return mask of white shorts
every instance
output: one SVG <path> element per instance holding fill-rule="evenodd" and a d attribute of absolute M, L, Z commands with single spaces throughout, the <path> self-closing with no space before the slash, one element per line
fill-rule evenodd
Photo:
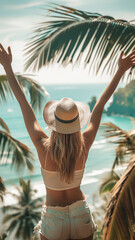
<path fill-rule="evenodd" d="M 49 240 L 65 240 L 70 238 L 73 239 L 81 239 L 86 238 L 93 234 L 96 231 L 97 227 L 94 222 L 87 203 L 85 200 L 81 200 L 74 203 L 70 205 L 63 207 L 58 206 L 54 207 L 48 206 L 50 207 L 43 205 L 42 207 L 41 216 L 41 220 L 34 229 L 34 234 L 37 231 L 47 238 Z"/>

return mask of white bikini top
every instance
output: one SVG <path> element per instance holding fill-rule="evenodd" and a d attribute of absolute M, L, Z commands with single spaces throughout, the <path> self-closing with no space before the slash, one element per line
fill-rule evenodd
<path fill-rule="evenodd" d="M 66 183 L 65 181 L 61 181 L 60 176 L 60 174 L 59 173 L 55 171 L 51 171 L 44 169 L 41 166 L 41 172 L 43 177 L 44 183 L 46 187 L 52 190 L 64 190 L 71 189 L 77 187 L 79 187 L 81 183 L 84 171 L 84 169 L 78 170 L 77 169 L 74 173 L 74 180 L 70 183 Z"/>

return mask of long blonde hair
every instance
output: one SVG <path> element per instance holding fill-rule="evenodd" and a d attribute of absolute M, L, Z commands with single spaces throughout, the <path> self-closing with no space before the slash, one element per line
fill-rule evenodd
<path fill-rule="evenodd" d="M 84 140 L 82 135 L 81 132 L 77 132 L 72 134 L 63 134 L 53 131 L 52 132 L 49 138 L 44 140 L 44 144 L 50 152 L 52 161 L 54 161 L 56 165 L 57 169 L 57 170 L 60 174 L 60 178 L 66 182 L 69 183 L 73 180 L 74 175 L 75 165 L 77 159 L 82 156 L 84 157 L 85 149 Z"/>

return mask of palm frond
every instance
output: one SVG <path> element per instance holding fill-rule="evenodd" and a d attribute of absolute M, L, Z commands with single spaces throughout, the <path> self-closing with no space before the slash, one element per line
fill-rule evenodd
<path fill-rule="evenodd" d="M 110 122 L 106 123 L 102 123 L 101 125 L 101 129 L 103 130 L 103 135 L 107 138 L 113 138 L 112 144 L 113 143 L 117 144 L 116 151 L 116 156 L 113 163 L 112 170 L 116 167 L 114 166 L 121 164 L 130 162 L 129 161 L 129 156 L 130 156 L 135 153 L 135 141 L 134 137 L 135 135 L 135 131 L 133 130 L 128 131 L 130 132 L 125 131 L 114 124 Z"/>
<path fill-rule="evenodd" d="M 39 112 L 42 108 L 42 103 L 43 105 L 45 101 L 49 94 L 48 93 L 43 86 L 38 83 L 38 82 L 31 78 L 26 75 L 22 75 L 16 74 L 16 76 L 21 86 L 26 89 L 28 93 L 30 98 L 30 102 L 34 110 L 39 110 Z"/>
<path fill-rule="evenodd" d="M 130 136 L 127 131 L 124 131 L 124 130 L 120 128 L 116 125 L 111 122 L 106 122 L 108 123 L 101 123 L 100 128 L 101 126 L 101 130 L 102 128 L 104 132 L 103 135 L 107 138 L 117 137 L 121 137 L 125 138 L 130 139 Z"/>
<path fill-rule="evenodd" d="M 17 200 L 18 204 L 19 205 L 13 206 L 6 206 L 4 207 L 4 211 L 13 210 L 20 211 L 21 208 L 29 205 L 32 209 L 35 205 L 36 206 L 35 210 L 36 212 L 36 208 L 37 208 L 41 207 L 41 203 L 43 203 L 43 201 L 42 197 L 34 198 L 33 198 L 37 190 L 33 189 L 31 183 L 30 179 L 26 181 L 22 178 L 20 178 L 19 181 L 20 186 L 15 186 L 17 193 L 8 192 Z"/>
<path fill-rule="evenodd" d="M 107 208 L 107 212 L 104 221 L 103 225 L 104 231 L 104 240 L 112 240 L 135 239 L 135 227 L 134 229 L 135 223 L 135 191 L 134 187 L 135 179 L 135 155 L 134 155 L 126 170 L 117 183 L 113 189 L 111 194 L 111 198 L 108 204 Z"/>
<path fill-rule="evenodd" d="M 105 178 L 101 184 L 99 190 L 100 194 L 102 194 L 106 192 L 110 192 L 120 178 L 120 177 L 114 170 L 109 173 L 109 176 L 105 177 Z"/>
<path fill-rule="evenodd" d="M 135 129 L 131 129 L 133 130 L 128 131 L 128 134 L 133 137 L 135 138 Z"/>
<path fill-rule="evenodd" d="M 36 81 L 27 75 L 24 75 L 16 74 L 16 78 L 17 78 L 21 86 L 26 90 L 29 95 L 30 102 L 34 110 L 39 110 L 40 112 L 41 108 L 42 104 L 44 104 L 45 101 L 47 96 L 49 95 L 43 86 L 42 86 Z M 6 102 L 7 98 L 8 95 L 13 96 L 13 94 L 12 92 L 6 75 L 1 75 L 0 78 L 0 104 L 2 101 Z"/>
<path fill-rule="evenodd" d="M 19 192 L 19 204 L 21 204 L 21 206 L 28 204 L 30 204 L 31 198 L 33 203 L 33 199 L 32 198 L 36 191 L 37 190 L 33 190 L 30 183 L 30 181 L 29 179 L 26 183 L 21 177 L 19 181 L 20 182 L 20 186 L 21 188 Z"/>
<path fill-rule="evenodd" d="M 111 73 L 115 70 L 117 62 L 118 54 L 122 48 L 126 54 L 130 52 L 134 49 L 135 43 L 135 25 L 125 20 L 119 19 L 115 19 L 110 16 L 104 16 L 100 14 L 83 11 L 68 7 L 55 4 L 47 10 L 51 13 L 47 16 L 51 20 L 42 22 L 36 27 L 29 42 L 26 47 L 25 50 L 27 56 L 26 58 L 25 69 L 31 68 L 34 70 L 38 70 L 45 65 L 55 62 L 60 63 L 64 65 L 71 63 L 75 64 L 79 63 L 83 56 L 84 66 L 88 64 L 90 69 L 95 69 L 96 73 L 98 73 L 100 68 L 102 65 L 106 68 L 109 73 Z M 135 72 L 135 70 L 132 70 L 132 76 Z"/>
<path fill-rule="evenodd" d="M 17 218 L 20 214 L 19 211 L 14 212 L 16 213 L 8 214 L 6 215 L 3 220 L 3 223 L 5 223 L 9 221 L 10 221 L 10 220 L 15 218 L 16 220 L 16 216 Z"/>
<path fill-rule="evenodd" d="M 0 200 L 3 201 L 3 196 L 5 193 L 6 189 L 3 181 L 1 177 L 0 178 Z"/>
<path fill-rule="evenodd" d="M 36 192 L 31 186 L 30 180 L 26 181 L 26 182 L 22 179 L 20 179 L 20 184 L 19 189 L 17 186 L 18 194 L 16 194 L 17 198 L 17 202 L 16 206 L 9 206 L 4 208 L 4 210 L 8 212 L 7 213 L 4 218 L 3 220 L 3 224 L 6 224 L 6 230 L 10 235 L 13 231 L 16 239 L 23 239 L 30 240 L 33 235 L 33 231 L 34 227 L 40 219 L 41 213 L 41 207 L 43 203 L 43 199 L 41 198 L 37 198 L 35 199 L 33 194 Z"/>
<path fill-rule="evenodd" d="M 5 233 L 1 234 L 0 235 L 0 240 L 3 240 L 7 239 L 7 234 Z"/>
<path fill-rule="evenodd" d="M 7 163 L 8 158 L 10 157 L 11 159 L 11 166 L 15 166 L 18 170 L 23 167 L 27 166 L 27 167 L 31 172 L 33 169 L 33 165 L 32 163 L 34 159 L 33 156 L 34 155 L 33 153 L 28 146 L 27 146 L 14 138 L 8 133 L 4 131 L 0 130 L 0 161 L 3 163 Z M 4 153 L 5 151 L 9 153 L 6 156 L 6 158 L 4 158 Z"/>
<path fill-rule="evenodd" d="M 129 150 L 125 147 L 120 145 L 118 145 L 118 147 L 116 149 L 116 154 L 112 167 L 112 172 L 116 166 L 124 164 L 129 163 L 129 160 L 126 159 L 127 152 L 129 154 L 131 153 L 127 151 Z"/>
<path fill-rule="evenodd" d="M 10 131 L 7 125 L 3 120 L 4 119 L 0 118 L 0 127 L 1 127 L 6 131 L 9 133 L 10 133 Z"/>
<path fill-rule="evenodd" d="M 5 75 L 0 75 L 0 105 L 2 102 L 6 102 L 7 98 L 7 96 L 13 96 L 13 94 L 8 81 L 7 80 L 7 76 Z"/>

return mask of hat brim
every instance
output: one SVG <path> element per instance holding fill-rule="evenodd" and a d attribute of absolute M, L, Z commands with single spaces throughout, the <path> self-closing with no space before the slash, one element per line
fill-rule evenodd
<path fill-rule="evenodd" d="M 54 100 L 46 103 L 43 112 L 43 116 L 45 121 L 49 128 L 50 128 L 55 131 L 59 133 L 66 134 L 71 134 L 80 131 L 87 123 L 89 119 L 90 115 L 90 109 L 88 105 L 82 102 L 75 101 L 76 104 L 78 108 L 79 116 L 74 122 L 66 124 L 66 123 L 59 122 L 55 117 L 54 113 L 57 105 L 59 101 L 58 100 Z"/>

